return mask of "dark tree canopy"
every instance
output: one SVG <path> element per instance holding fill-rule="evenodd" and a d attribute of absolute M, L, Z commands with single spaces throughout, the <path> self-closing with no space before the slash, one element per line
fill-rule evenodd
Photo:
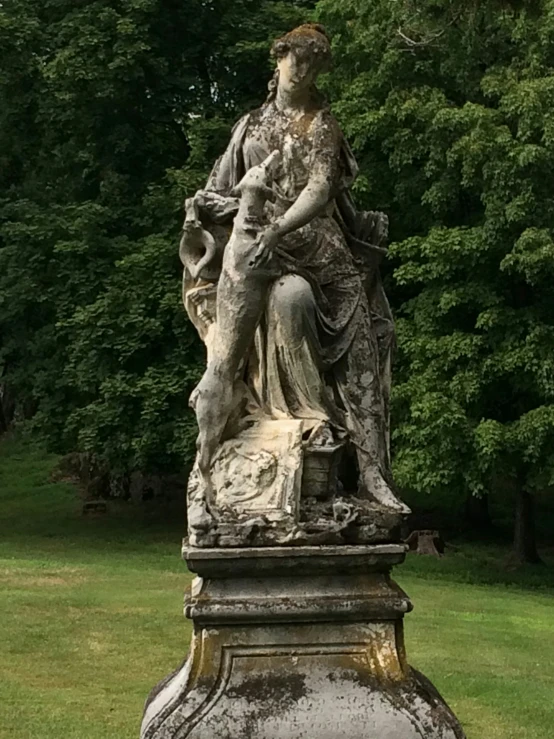
<path fill-rule="evenodd" d="M 183 197 L 201 184 L 239 114 L 263 101 L 270 72 L 269 40 L 310 16 L 315 2 L 196 0 L 6 0 L 0 9 L 0 364 L 2 382 L 56 448 L 89 450 L 117 469 L 178 467 L 191 451 L 195 430 L 186 402 L 201 367 L 199 347 L 180 305 L 177 245 Z M 550 0 L 459 2 L 452 0 L 320 0 L 315 13 L 332 35 L 336 61 L 325 87 L 362 168 L 355 190 L 360 204 L 389 212 L 392 228 L 391 258 L 385 268 L 398 326 L 394 430 L 396 477 L 401 486 L 438 495 L 447 489 L 476 496 L 513 481 L 531 494 L 549 489 L 554 481 L 554 211 L 551 206 L 554 165 L 554 2 Z"/>
<path fill-rule="evenodd" d="M 177 252 L 183 197 L 201 184 L 228 137 L 231 124 L 243 110 L 263 100 L 271 70 L 268 52 L 270 40 L 304 18 L 313 3 L 245 0 L 135 0 L 111 2 L 104 0 L 7 0 L 0 9 L 0 332 L 0 367 L 3 383 L 17 399 L 20 412 L 30 415 L 54 448 L 64 452 L 76 448 L 97 455 L 118 472 L 135 467 L 154 469 L 179 468 L 190 453 L 195 433 L 193 418 L 187 407 L 188 396 L 199 374 L 201 351 L 180 303 L 180 265 Z"/>
<path fill-rule="evenodd" d="M 554 212 L 551 207 L 554 142 L 551 112 L 554 101 L 554 2 L 450 2 L 336 2 L 321 0 L 318 12 L 335 37 L 336 70 L 329 83 L 336 110 L 363 166 L 357 192 L 363 200 L 390 212 L 393 232 L 391 283 L 398 322 L 399 346 L 393 423 L 396 479 L 406 487 L 438 495 L 447 489 L 480 495 L 512 481 L 529 492 L 542 492 L 554 484 Z"/>

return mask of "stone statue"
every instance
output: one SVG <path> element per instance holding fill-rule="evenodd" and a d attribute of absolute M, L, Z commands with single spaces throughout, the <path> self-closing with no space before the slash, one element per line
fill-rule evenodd
<path fill-rule="evenodd" d="M 383 213 L 356 211 L 349 191 L 358 167 L 337 123 L 314 83 L 331 59 L 330 43 L 321 26 L 307 23 L 274 42 L 272 53 L 278 65 L 265 104 L 237 122 L 227 149 L 215 166 L 204 189 L 186 202 L 186 217 L 180 251 L 184 267 L 184 304 L 208 349 L 207 370 L 191 398 L 199 424 L 197 463 L 189 486 L 189 532 L 196 545 L 260 544 L 390 540 L 390 530 L 409 510 L 393 493 L 390 469 L 388 412 L 391 354 L 394 338 L 393 321 L 379 273 L 379 262 L 385 253 L 389 222 Z"/>
<path fill-rule="evenodd" d="M 405 559 L 407 546 L 399 542 L 398 528 L 408 510 L 392 491 L 388 445 L 388 405 L 393 323 L 379 274 L 379 261 L 386 252 L 387 218 L 381 213 L 357 213 L 348 192 L 357 167 L 337 124 L 315 88 L 316 77 L 330 59 L 330 44 L 321 26 L 306 23 L 273 44 L 277 68 L 267 103 L 238 122 L 227 150 L 215 166 L 205 189 L 187 201 L 181 255 L 184 266 L 183 296 L 187 310 L 207 348 L 207 370 L 191 398 L 199 424 L 197 461 L 188 486 L 188 536 L 182 552 L 190 572 L 197 573 L 185 601 L 185 616 L 194 622 L 188 659 L 150 693 L 143 716 L 141 739 L 463 739 L 463 729 L 431 683 L 407 663 L 403 637 L 403 616 L 412 609 L 408 596 L 390 579 L 390 570 Z"/>

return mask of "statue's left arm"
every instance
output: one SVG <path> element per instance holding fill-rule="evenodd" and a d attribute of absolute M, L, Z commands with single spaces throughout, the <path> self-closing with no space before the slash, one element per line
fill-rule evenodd
<path fill-rule="evenodd" d="M 317 117 L 310 155 L 310 175 L 307 183 L 289 209 L 275 220 L 260 237 L 259 257 L 268 256 L 281 238 L 305 225 L 323 213 L 328 204 L 335 194 L 340 166 L 340 131 L 331 116 Z"/>
<path fill-rule="evenodd" d="M 277 237 L 280 238 L 310 222 L 314 218 L 322 213 L 331 198 L 332 189 L 329 174 L 324 167 L 320 167 L 318 171 L 312 173 L 308 182 L 296 200 L 286 212 L 273 223 L 271 227 L 275 232 Z"/>

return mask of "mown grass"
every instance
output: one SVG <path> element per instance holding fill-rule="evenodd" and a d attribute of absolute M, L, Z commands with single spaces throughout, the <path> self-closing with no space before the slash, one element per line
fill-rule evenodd
<path fill-rule="evenodd" d="M 89 518 L 81 516 L 82 503 L 71 484 L 49 482 L 55 460 L 27 441 L 9 439 L 0 443 L 0 670 L 1 739 L 99 739 L 137 737 L 144 700 L 153 685 L 179 663 L 186 651 L 191 629 L 182 616 L 182 595 L 189 578 L 179 557 L 182 520 L 171 518 L 164 524 L 127 505 L 112 505 L 107 517 Z"/>
<path fill-rule="evenodd" d="M 156 682 L 177 666 L 186 653 L 191 628 L 182 616 L 182 593 L 190 579 L 178 557 L 183 525 L 178 515 L 164 517 L 124 504 L 111 506 L 108 516 L 89 519 L 81 515 L 81 503 L 72 485 L 49 480 L 55 460 L 28 440 L 10 438 L 0 441 L 0 673 L 0 739 L 137 739 L 144 698 Z M 464 723 L 469 739 L 551 739 L 554 733 L 554 582 L 550 568 L 524 573 L 504 571 L 498 547 L 463 546 L 442 560 L 411 557 L 396 577 L 413 599 L 417 610 L 406 619 L 406 635 L 409 660 L 436 683 Z"/>

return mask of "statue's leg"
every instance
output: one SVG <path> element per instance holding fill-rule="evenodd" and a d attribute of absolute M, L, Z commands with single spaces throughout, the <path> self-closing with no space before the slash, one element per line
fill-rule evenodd
<path fill-rule="evenodd" d="M 358 328 L 353 342 L 347 354 L 342 358 L 335 371 L 338 386 L 346 411 L 346 415 L 350 433 L 356 446 L 360 476 L 360 490 L 386 507 L 408 514 L 410 509 L 396 497 L 389 482 L 386 411 L 382 392 L 377 343 L 366 304 L 362 304 L 359 309 L 364 312 L 358 319 Z"/>
<path fill-rule="evenodd" d="M 276 279 L 270 290 L 266 313 L 266 360 L 264 364 L 263 390 L 265 403 L 272 409 L 299 418 L 316 419 L 330 422 L 332 414 L 321 370 L 321 348 L 317 329 L 316 300 L 311 286 L 308 281 L 299 275 L 289 274 Z"/>

